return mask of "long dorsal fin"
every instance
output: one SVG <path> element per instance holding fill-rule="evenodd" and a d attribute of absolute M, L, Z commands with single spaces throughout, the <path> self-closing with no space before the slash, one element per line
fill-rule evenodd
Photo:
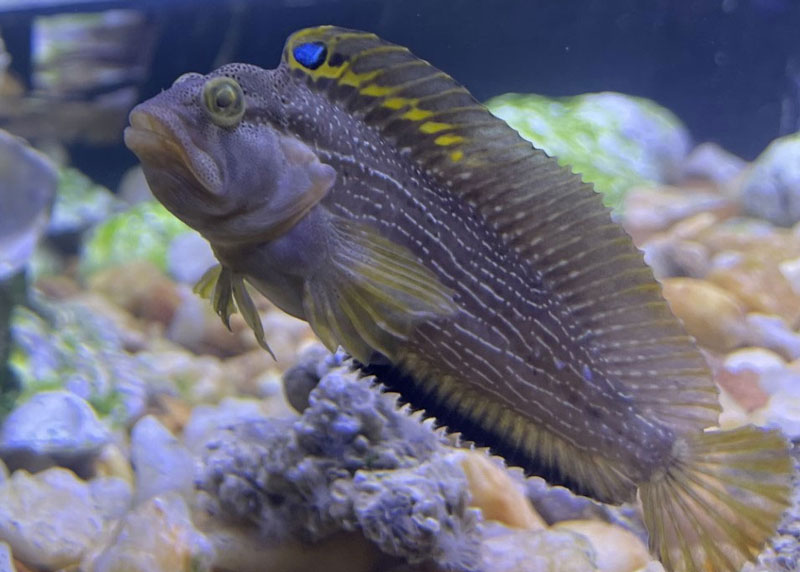
<path fill-rule="evenodd" d="M 719 411 L 717 393 L 703 358 L 668 307 L 648 267 L 624 230 L 611 220 L 610 213 L 591 186 L 526 141 L 474 99 L 464 87 L 405 48 L 390 44 L 371 34 L 327 26 L 298 31 L 287 40 L 283 62 L 310 85 L 359 116 L 399 148 L 406 148 L 421 170 L 439 186 L 458 195 L 480 213 L 508 246 L 529 262 L 534 273 L 566 309 L 598 367 L 647 414 L 680 431 L 716 425 Z"/>

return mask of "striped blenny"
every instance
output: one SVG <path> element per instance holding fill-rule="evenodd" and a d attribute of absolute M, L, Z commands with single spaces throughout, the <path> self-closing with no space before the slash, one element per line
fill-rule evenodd
<path fill-rule="evenodd" d="M 237 307 L 266 349 L 263 330 L 245 281 L 288 313 L 306 320 L 330 350 L 341 346 L 412 405 L 425 409 L 454 431 L 503 455 L 510 463 L 603 502 L 620 503 L 640 497 L 652 549 L 669 571 L 734 571 L 757 554 L 789 503 L 791 466 L 787 444 L 779 432 L 749 426 L 729 431 L 716 430 L 720 408 L 716 389 L 703 358 L 670 310 L 641 255 L 590 186 L 493 116 L 453 79 L 403 48 L 366 33 L 327 26 L 301 30 L 288 38 L 279 67 L 270 71 L 244 64 L 228 64 L 207 75 L 184 74 L 167 90 L 132 110 L 124 141 L 140 159 L 153 193 L 168 209 L 208 239 L 219 262 L 198 284 L 225 322 Z"/>

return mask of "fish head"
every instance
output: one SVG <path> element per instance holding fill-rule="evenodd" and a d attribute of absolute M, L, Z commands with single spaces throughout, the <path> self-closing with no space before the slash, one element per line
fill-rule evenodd
<path fill-rule="evenodd" d="M 229 64 L 207 75 L 191 73 L 180 76 L 170 88 L 134 108 L 129 115 L 130 125 L 125 131 L 125 143 L 140 159 L 146 179 L 156 198 L 178 217 L 213 241 L 235 243 L 270 236 L 283 231 L 319 200 L 333 183 L 336 175 L 332 168 L 319 162 L 315 153 L 300 140 L 281 129 L 281 90 L 284 79 L 280 70 L 266 70 L 246 64 Z"/>

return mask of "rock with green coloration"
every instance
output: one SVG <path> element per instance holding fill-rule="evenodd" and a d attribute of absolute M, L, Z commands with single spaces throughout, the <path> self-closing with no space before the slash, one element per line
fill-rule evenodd
<path fill-rule="evenodd" d="M 507 94 L 493 98 L 486 103 L 490 111 L 505 121 L 523 137 L 549 154 L 558 158 L 560 164 L 570 167 L 603 194 L 605 205 L 618 208 L 626 191 L 635 186 L 670 182 L 679 176 L 682 162 L 688 153 L 690 145 L 690 134 L 677 117 L 650 100 L 611 92 L 605 92 L 561 98 L 550 98 L 538 95 Z"/>
<path fill-rule="evenodd" d="M 99 310 L 78 302 L 67 302 L 51 306 L 40 301 L 51 313 L 50 322 L 26 308 L 18 307 L 12 319 L 12 337 L 14 341 L 10 363 L 21 385 L 21 400 L 26 400 L 32 395 L 45 390 L 66 389 L 87 400 L 101 416 L 110 415 L 114 421 L 126 423 L 142 415 L 146 407 L 148 387 L 157 385 L 161 379 L 124 349 L 125 338 L 113 321 Z"/>
<path fill-rule="evenodd" d="M 81 258 L 80 270 L 84 276 L 88 276 L 102 269 L 136 260 L 148 260 L 162 270 L 166 270 L 169 246 L 176 237 L 192 231 L 156 201 L 148 201 L 136 205 L 124 212 L 115 215 L 93 229 L 91 234 L 84 246 Z"/>
<path fill-rule="evenodd" d="M 122 204 L 107 188 L 92 182 L 89 178 L 79 171 L 73 168 L 63 168 L 59 171 L 58 188 L 55 204 L 49 226 L 49 234 L 61 234 L 81 232 L 100 222 L 121 208 Z"/>
<path fill-rule="evenodd" d="M 745 211 L 750 215 L 765 219 L 779 226 L 791 226 L 800 220 L 800 132 L 774 140 L 755 161 L 750 172 L 742 185 L 741 198 Z"/>
<path fill-rule="evenodd" d="M 0 454 L 12 467 L 23 467 L 32 471 L 37 471 L 55 464 L 77 466 L 98 454 L 103 446 L 110 441 L 111 435 L 106 425 L 99 420 L 95 412 L 87 402 L 70 391 L 45 391 L 37 394 L 14 409 L 0 426 Z"/>

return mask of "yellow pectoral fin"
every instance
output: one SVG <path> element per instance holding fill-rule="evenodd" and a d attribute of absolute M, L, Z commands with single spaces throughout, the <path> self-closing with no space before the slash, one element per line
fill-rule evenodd
<path fill-rule="evenodd" d="M 259 345 L 271 355 L 275 361 L 276 357 L 266 341 L 261 318 L 251 297 L 245 285 L 242 275 L 234 275 L 232 281 L 232 286 L 233 296 L 237 306 L 245 321 L 254 333 L 255 338 Z"/>
<path fill-rule="evenodd" d="M 455 313 L 457 307 L 453 301 L 452 291 L 441 283 L 437 276 L 406 248 L 383 237 L 370 227 L 340 219 L 334 219 L 330 262 L 306 282 L 304 301 L 306 314 L 312 327 L 329 349 L 335 349 L 339 344 L 360 361 L 367 363 L 373 351 L 377 351 L 391 358 L 395 352 L 397 342 L 406 339 L 419 322 Z"/>
<path fill-rule="evenodd" d="M 236 309 L 233 299 L 232 284 L 232 274 L 230 270 L 220 265 L 216 265 L 207 270 L 193 288 L 194 293 L 210 301 L 214 310 L 220 317 L 224 325 L 230 330 L 230 316 L 235 313 Z"/>
<path fill-rule="evenodd" d="M 263 326 L 255 305 L 245 285 L 243 276 L 235 273 L 220 264 L 211 268 L 202 276 L 193 289 L 195 293 L 210 300 L 215 311 L 220 317 L 224 325 L 230 330 L 230 316 L 238 310 L 242 315 L 246 323 L 252 330 L 259 345 L 268 352 L 276 360 L 275 356 L 265 339 Z"/>

